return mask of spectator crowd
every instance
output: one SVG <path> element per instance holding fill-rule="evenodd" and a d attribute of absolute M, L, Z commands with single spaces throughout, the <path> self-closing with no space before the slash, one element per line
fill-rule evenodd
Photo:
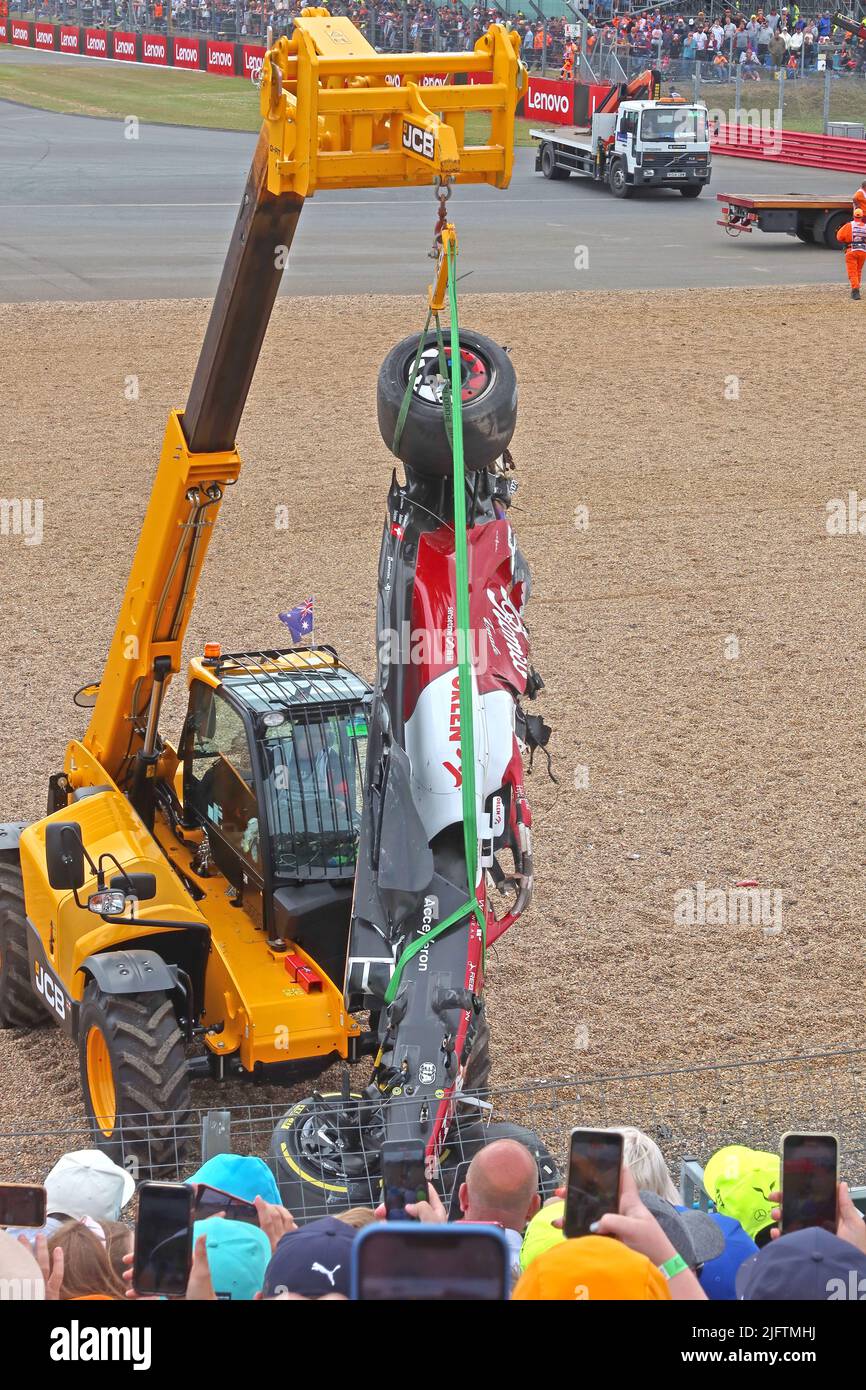
<path fill-rule="evenodd" d="M 784 70 L 792 76 L 825 68 L 837 73 L 866 72 L 866 46 L 834 26 L 832 9 L 806 15 L 797 4 L 771 4 L 767 9 L 714 8 L 711 13 L 672 13 L 670 7 L 613 13 L 609 4 L 587 10 L 586 59 L 603 81 L 608 74 L 612 54 L 623 71 L 634 72 L 637 64 L 656 66 L 672 78 L 690 74 L 698 64 L 702 75 L 728 78 L 737 67 L 750 79 Z M 462 51 L 472 47 L 489 22 L 500 21 L 520 34 L 523 59 L 531 69 L 578 76 L 581 36 L 574 16 L 548 18 L 543 24 L 536 16 L 491 5 L 395 3 L 391 0 L 332 0 L 331 13 L 348 15 L 380 51 Z M 37 14 L 136 29 L 218 34 L 228 38 L 263 38 L 270 27 L 276 35 L 290 30 L 294 16 L 301 12 L 302 0 L 36 0 Z"/>
<path fill-rule="evenodd" d="M 623 1126 L 623 1164 L 618 1209 L 602 1216 L 587 1235 L 567 1240 L 562 1230 L 564 1188 L 543 1202 L 536 1159 L 530 1149 L 513 1139 L 500 1139 L 479 1150 L 469 1164 L 452 1210 L 458 1223 L 501 1232 L 507 1243 L 513 1300 L 765 1300 L 828 1301 L 861 1296 L 866 1288 L 866 1225 L 843 1182 L 838 1185 L 838 1224 L 835 1234 L 819 1225 L 781 1236 L 780 1160 L 776 1154 L 733 1144 L 711 1156 L 703 1173 L 710 1211 L 685 1206 L 657 1144 L 640 1130 Z M 349 1297 L 352 1248 L 362 1229 L 385 1221 L 385 1208 L 356 1208 L 299 1224 L 283 1204 L 270 1166 L 257 1157 L 223 1154 L 211 1158 L 187 1181 L 208 1186 L 256 1209 L 252 1223 L 223 1214 L 196 1221 L 186 1300 L 258 1300 L 341 1299 Z M 136 1187 L 129 1173 L 99 1150 L 66 1153 L 45 1177 L 47 1219 L 42 1229 L 0 1230 L 0 1299 L 117 1300 L 136 1298 L 132 1285 L 134 1228 L 128 1217 Z M 422 1223 L 443 1225 L 450 1219 L 432 1183 L 426 1200 L 407 1206 L 407 1215 Z"/>

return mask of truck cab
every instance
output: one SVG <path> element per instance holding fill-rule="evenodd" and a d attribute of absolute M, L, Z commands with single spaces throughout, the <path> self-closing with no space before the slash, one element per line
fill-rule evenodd
<path fill-rule="evenodd" d="M 626 189 L 636 187 L 679 186 L 686 196 L 697 196 L 710 178 L 710 150 L 707 108 L 702 104 L 689 104 L 672 101 L 625 101 L 615 113 L 594 114 L 592 126 L 592 143 L 613 193 L 617 196 L 627 196 Z"/>

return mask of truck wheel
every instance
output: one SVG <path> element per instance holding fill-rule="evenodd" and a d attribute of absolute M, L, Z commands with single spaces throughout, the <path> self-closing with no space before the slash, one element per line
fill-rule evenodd
<path fill-rule="evenodd" d="M 549 144 L 543 144 L 541 151 L 541 170 L 544 177 L 550 180 L 560 180 L 569 178 L 570 171 L 557 166 L 554 147 Z"/>
<path fill-rule="evenodd" d="M 816 222 L 814 232 L 814 241 L 820 245 L 821 240 L 830 250 L 840 250 L 840 244 L 837 240 L 837 233 L 851 218 L 850 213 L 843 210 L 837 210 L 826 214 Z"/>
<path fill-rule="evenodd" d="M 396 450 L 394 444 L 397 421 L 418 348 L 421 334 L 406 338 L 388 353 L 380 369 L 377 393 L 378 424 L 385 444 L 411 469 L 426 476 L 450 477 L 453 465 L 444 418 L 437 338 L 433 331 L 425 336 L 409 411 Z M 507 448 L 515 428 L 517 407 L 517 385 L 514 369 L 506 351 L 488 338 L 469 330 L 460 330 L 460 344 L 462 385 L 464 458 L 467 472 L 489 467 Z M 450 371 L 450 347 L 446 338 L 446 361 Z"/>
<path fill-rule="evenodd" d="M 815 223 L 805 221 L 799 216 L 795 232 L 796 237 L 804 244 L 814 244 L 815 238 Z"/>
<path fill-rule="evenodd" d="M 628 184 L 626 167 L 622 159 L 616 159 L 610 164 L 608 179 L 610 190 L 614 197 L 621 198 L 627 198 L 631 196 L 633 190 L 632 186 Z"/>
<path fill-rule="evenodd" d="M 686 198 L 697 198 L 701 194 L 703 185 L 697 183 L 693 184 L 685 184 L 679 190 L 682 196 Z"/>
<path fill-rule="evenodd" d="M 189 1076 L 183 1039 L 178 1027 L 173 1003 L 166 991 L 125 995 L 106 994 L 91 980 L 84 993 L 79 1020 L 79 1048 L 81 1079 L 86 1113 L 93 1132 L 95 1144 L 123 1167 L 135 1163 L 135 1177 L 173 1178 L 181 1163 L 189 1130 Z"/>
<path fill-rule="evenodd" d="M 49 1021 L 48 1013 L 39 1002 L 32 988 L 30 975 L 22 876 L 18 864 L 3 858 L 0 862 L 0 1028 L 32 1028 L 46 1025 Z"/>

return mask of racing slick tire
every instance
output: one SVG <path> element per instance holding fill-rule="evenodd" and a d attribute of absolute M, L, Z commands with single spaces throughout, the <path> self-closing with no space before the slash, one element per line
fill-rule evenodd
<path fill-rule="evenodd" d="M 453 471 L 452 455 L 444 418 L 436 332 L 426 333 L 411 401 L 400 438 L 395 442 L 398 419 L 422 335 L 416 334 L 401 341 L 387 355 L 380 368 L 377 393 L 378 422 L 382 438 L 390 450 L 412 471 L 430 477 L 449 477 Z M 491 466 L 507 447 L 515 429 L 517 406 L 517 380 L 507 351 L 483 335 L 461 328 L 460 343 L 463 404 L 464 465 L 468 473 Z M 446 360 L 450 368 L 450 342 L 446 331 L 445 340 Z"/>
<path fill-rule="evenodd" d="M 355 1206 L 376 1207 L 380 1200 L 380 1178 L 377 1163 L 371 1164 L 362 1147 L 358 1150 L 346 1145 L 351 1139 L 346 1117 L 346 1099 L 341 1092 L 326 1092 L 304 1098 L 292 1105 L 277 1125 L 272 1136 L 269 1160 L 280 1190 L 283 1205 L 291 1212 L 298 1225 Z M 350 1101 L 364 1101 L 359 1093 L 351 1092 Z M 375 1151 L 372 1143 L 368 1153 Z"/>
<path fill-rule="evenodd" d="M 554 1196 L 561 1183 L 560 1169 L 546 1145 L 532 1130 L 508 1121 L 500 1121 L 485 1125 L 482 1121 L 459 1118 L 452 1127 L 441 1159 L 443 1199 L 447 1207 L 450 1201 L 454 1183 L 460 1175 L 459 1168 L 461 1162 L 470 1161 L 481 1149 L 494 1142 L 506 1139 L 520 1143 L 532 1153 L 538 1166 L 539 1182 L 539 1194 L 543 1202 Z"/>

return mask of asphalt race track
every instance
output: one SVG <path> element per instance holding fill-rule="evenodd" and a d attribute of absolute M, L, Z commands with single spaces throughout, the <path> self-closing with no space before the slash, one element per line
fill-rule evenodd
<path fill-rule="evenodd" d="M 254 135 L 143 124 L 138 141 L 126 140 L 121 122 L 55 114 L 0 101 L 0 302 L 196 297 L 213 295 L 254 145 Z M 534 149 L 519 149 L 509 191 L 467 187 L 455 190 L 452 207 L 459 233 L 463 271 L 472 273 L 464 287 L 474 292 L 739 287 L 844 281 L 842 261 L 825 249 L 804 246 L 792 238 L 755 233 L 733 241 L 717 225 L 716 191 L 849 193 L 858 177 L 743 160 L 716 158 L 710 188 L 696 201 L 685 201 L 674 192 L 656 191 L 621 203 L 584 179 L 550 183 L 534 172 Z M 284 292 L 306 294 L 415 293 L 431 269 L 426 258 L 436 209 L 431 190 L 417 189 L 318 194 L 304 212 L 284 280 Z M 587 247 L 588 267 L 575 270 L 577 247 Z"/>

